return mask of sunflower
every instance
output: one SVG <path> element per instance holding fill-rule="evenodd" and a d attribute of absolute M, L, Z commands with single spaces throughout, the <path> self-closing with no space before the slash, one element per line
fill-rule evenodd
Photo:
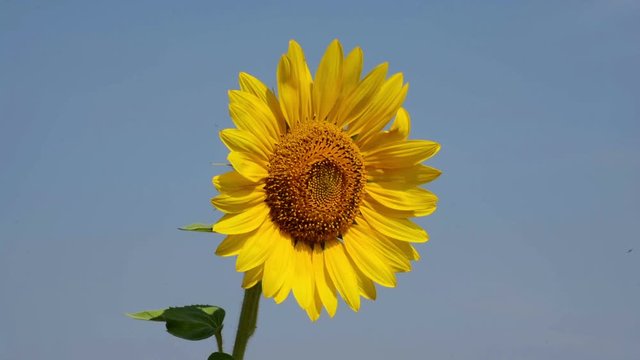
<path fill-rule="evenodd" d="M 255 77 L 245 73 L 239 75 L 239 90 L 229 90 L 229 111 L 236 128 L 222 130 L 219 137 L 230 150 L 228 158 L 233 170 L 213 178 L 213 183 L 219 193 L 211 203 L 224 214 L 213 227 L 213 231 L 227 235 L 215 252 L 221 256 L 237 256 L 236 270 L 244 273 L 243 288 L 250 288 L 262 281 L 263 294 L 281 304 L 291 293 L 313 322 L 319 317 L 323 306 L 332 318 L 338 306 L 338 294 L 353 311 L 359 311 L 362 296 L 373 301 L 376 297 L 375 283 L 387 287 L 396 287 L 396 273 L 411 271 L 411 262 L 420 258 L 412 243 L 427 242 L 428 234 L 409 218 L 430 215 L 436 208 L 437 196 L 419 186 L 438 177 L 440 170 L 420 164 L 438 152 L 440 144 L 425 140 L 408 140 L 410 125 L 409 113 L 401 107 L 408 89 L 400 72 L 387 77 L 388 63 L 380 64 L 362 79 L 363 52 L 357 47 L 345 57 L 340 42 L 335 40 L 329 45 L 321 60 L 314 78 L 310 74 L 301 46 L 292 40 L 286 53 L 280 59 L 277 70 L 277 96 Z"/>

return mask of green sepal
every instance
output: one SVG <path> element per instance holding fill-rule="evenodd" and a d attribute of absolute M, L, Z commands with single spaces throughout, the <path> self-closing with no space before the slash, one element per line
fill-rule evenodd
<path fill-rule="evenodd" d="M 128 314 L 126 315 L 132 318 L 141 320 L 158 321 L 162 321 L 166 322 L 166 328 L 169 333 L 177 337 L 188 340 L 200 340 L 208 338 L 221 331 L 225 315 L 225 311 L 221 308 L 209 305 L 189 305 L 191 306 L 175 307 L 162 310 L 154 310 Z"/>
<path fill-rule="evenodd" d="M 213 232 L 213 224 L 207 224 L 195 223 L 193 224 L 187 225 L 179 228 L 179 230 L 187 231 L 206 232 Z"/>
<path fill-rule="evenodd" d="M 230 355 L 226 353 L 218 352 L 214 352 L 209 356 L 207 360 L 234 360 L 234 358 Z"/>

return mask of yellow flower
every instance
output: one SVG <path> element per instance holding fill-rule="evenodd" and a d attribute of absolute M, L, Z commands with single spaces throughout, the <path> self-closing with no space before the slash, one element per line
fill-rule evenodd
<path fill-rule="evenodd" d="M 225 214 L 213 227 L 213 231 L 228 235 L 215 252 L 221 256 L 237 256 L 236 270 L 244 273 L 243 287 L 250 288 L 261 280 L 264 295 L 280 303 L 292 292 L 298 303 L 315 322 L 323 307 L 332 318 L 337 310 L 338 293 L 355 312 L 360 308 L 360 296 L 372 300 L 376 298 L 375 283 L 387 287 L 396 286 L 395 273 L 411 271 L 410 261 L 420 259 L 411 243 L 427 242 L 428 234 L 408 218 L 429 215 L 436 209 L 437 196 L 419 186 L 438 177 L 441 171 L 420 164 L 438 152 L 440 144 L 425 140 L 408 140 L 410 125 L 409 113 L 401 107 L 408 89 L 400 72 L 387 78 L 388 65 L 383 62 L 362 79 L 363 53 L 358 47 L 344 57 L 340 42 L 335 40 L 329 45 L 312 79 L 300 45 L 290 40 L 288 52 L 282 56 L 277 69 L 277 96 L 256 78 L 242 72 L 239 77 L 240 89 L 229 91 L 231 117 L 237 128 L 221 130 L 220 137 L 230 151 L 228 159 L 234 170 L 214 177 L 213 182 L 220 194 L 212 199 L 213 205 Z"/>

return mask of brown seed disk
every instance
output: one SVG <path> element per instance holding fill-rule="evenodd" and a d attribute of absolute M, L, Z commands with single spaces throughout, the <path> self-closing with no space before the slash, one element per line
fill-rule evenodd
<path fill-rule="evenodd" d="M 343 234 L 353 222 L 357 214 L 366 181 L 364 162 L 357 146 L 343 131 L 330 123 L 318 121 L 311 121 L 301 124 L 282 137 L 269 161 L 269 175 L 266 180 L 265 188 L 271 219 L 282 231 L 292 236 L 295 240 L 313 243 L 320 243 Z"/>

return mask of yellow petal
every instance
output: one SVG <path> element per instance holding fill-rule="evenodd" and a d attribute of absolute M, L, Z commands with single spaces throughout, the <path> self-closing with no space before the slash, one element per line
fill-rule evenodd
<path fill-rule="evenodd" d="M 314 270 L 316 289 L 321 301 L 331 318 L 335 315 L 338 305 L 336 290 L 327 272 L 324 261 L 322 246 L 315 246 L 312 259 Z"/>
<path fill-rule="evenodd" d="M 265 201 L 266 195 L 262 188 L 253 188 L 254 191 L 248 192 L 240 196 L 235 195 L 221 194 L 211 199 L 212 204 L 219 210 L 225 213 L 238 213 L 246 211 L 249 208 L 255 206 L 257 203 Z"/>
<path fill-rule="evenodd" d="M 359 269 L 369 278 L 383 286 L 392 287 L 396 287 L 396 278 L 385 258 L 380 252 L 380 244 L 375 240 L 370 239 L 371 234 L 365 234 L 359 225 L 353 225 L 344 235 L 344 243 L 348 254 L 352 258 Z"/>
<path fill-rule="evenodd" d="M 369 300 L 375 300 L 377 296 L 376 288 L 372 280 L 363 273 L 354 262 L 350 256 L 349 258 L 350 262 L 353 269 L 356 275 L 359 291 L 361 295 L 365 298 Z"/>
<path fill-rule="evenodd" d="M 406 272 L 411 270 L 410 258 L 414 255 L 408 256 L 395 244 L 399 242 L 407 245 L 408 243 L 389 238 L 371 227 L 365 222 L 358 225 L 358 230 L 364 235 L 359 238 L 361 247 L 369 250 L 368 254 L 375 256 L 388 265 L 393 272 Z"/>
<path fill-rule="evenodd" d="M 286 272 L 284 281 L 281 287 L 277 292 L 274 297 L 274 301 L 278 304 L 282 303 L 288 296 L 291 290 L 291 286 L 293 274 L 293 260 L 290 266 L 291 270 Z"/>
<path fill-rule="evenodd" d="M 407 140 L 386 144 L 369 151 L 363 151 L 362 154 L 365 160 L 366 165 L 381 168 L 403 168 L 410 167 L 428 159 L 437 153 L 441 146 L 436 142 L 425 140 Z"/>
<path fill-rule="evenodd" d="M 236 171 L 231 171 L 233 172 L 223 174 L 219 176 L 214 177 L 213 182 L 220 194 L 223 194 L 227 196 L 238 197 L 245 197 L 254 192 L 260 191 L 264 192 L 264 182 L 252 182 L 244 177 Z"/>
<path fill-rule="evenodd" d="M 236 129 L 223 129 L 219 134 L 222 141 L 232 152 L 241 152 L 254 154 L 262 160 L 267 161 L 271 153 L 269 150 L 261 146 L 259 140 L 251 133 L 247 131 Z"/>
<path fill-rule="evenodd" d="M 270 219 L 263 222 L 260 228 L 251 235 L 247 240 L 242 250 L 238 256 L 236 263 L 236 270 L 239 272 L 244 272 L 255 267 L 263 265 L 266 259 L 272 251 L 273 240 L 275 236 L 276 229 Z"/>
<path fill-rule="evenodd" d="M 282 57 L 277 70 L 278 93 L 281 107 L 285 116 L 288 125 L 292 128 L 300 121 L 310 120 L 312 115 L 311 102 L 311 97 L 312 79 L 301 47 L 294 40 L 290 40 L 288 53 Z"/>
<path fill-rule="evenodd" d="M 325 242 L 324 256 L 324 260 L 331 279 L 338 291 L 349 307 L 351 307 L 354 311 L 358 311 L 360 307 L 360 300 L 358 283 L 354 269 L 346 255 L 343 245 L 336 240 Z"/>
<path fill-rule="evenodd" d="M 308 308 L 313 300 L 314 285 L 313 280 L 313 268 L 311 258 L 312 253 L 309 246 L 306 242 L 300 241 L 294 246 L 295 253 L 294 257 L 295 265 L 295 270 L 293 278 L 292 288 L 294 296 L 301 307 L 304 309 Z"/>
<path fill-rule="evenodd" d="M 284 268 L 283 273 L 284 279 L 281 286 L 277 291 L 273 298 L 276 303 L 279 304 L 283 302 L 288 296 L 291 291 L 293 280 L 294 275 L 295 277 L 295 252 L 293 249 L 293 245 L 291 243 L 292 249 L 290 249 L 291 257 L 288 262 L 288 266 Z"/>
<path fill-rule="evenodd" d="M 407 218 L 414 217 L 417 215 L 412 211 L 406 211 L 394 209 L 383 205 L 376 201 L 371 197 L 370 193 L 367 193 L 363 198 L 360 206 L 365 207 L 385 217 L 390 218 Z"/>
<path fill-rule="evenodd" d="M 229 113 L 234 123 L 238 128 L 238 129 L 246 131 L 252 134 L 259 142 L 259 146 L 265 149 L 266 152 L 272 152 L 277 139 L 269 135 L 265 136 L 266 130 L 255 121 L 255 114 L 253 114 L 245 107 L 236 103 L 230 103 L 229 108 Z"/>
<path fill-rule="evenodd" d="M 385 188 L 402 189 L 408 189 L 424 183 L 429 182 L 437 178 L 441 174 L 440 170 L 420 164 L 404 168 L 397 168 L 393 169 L 387 168 L 368 167 L 366 170 L 369 182 L 378 183 Z"/>
<path fill-rule="evenodd" d="M 351 135 L 358 134 L 357 144 L 365 147 L 369 139 L 375 134 L 382 130 L 396 113 L 397 113 L 405 98 L 408 90 L 408 84 L 403 85 L 403 77 L 401 73 L 398 73 L 389 78 L 381 87 L 379 92 L 375 96 L 371 103 L 358 119 L 353 122 L 348 132 Z"/>
<path fill-rule="evenodd" d="M 420 256 L 416 249 L 413 247 L 411 243 L 406 242 L 393 239 L 388 239 L 388 240 L 393 242 L 398 249 L 403 252 L 406 258 L 412 260 L 412 261 L 416 261 L 420 260 Z"/>
<path fill-rule="evenodd" d="M 261 280 L 262 276 L 263 269 L 262 265 L 257 267 L 249 270 L 244 273 L 244 275 L 242 283 L 242 287 L 246 289 L 248 289 L 254 286 Z"/>
<path fill-rule="evenodd" d="M 278 95 L 281 109 L 289 128 L 293 128 L 300 120 L 300 103 L 298 89 L 298 83 L 295 79 L 294 71 L 292 67 L 291 60 L 285 55 L 283 55 L 278 64 L 277 73 Z"/>
<path fill-rule="evenodd" d="M 263 102 L 267 104 L 274 116 L 279 129 L 279 133 L 284 134 L 286 130 L 286 126 L 283 114 L 282 114 L 278 100 L 271 90 L 258 79 L 247 73 L 241 72 L 239 75 L 239 79 L 240 89 L 243 91 L 248 92 L 260 98 Z"/>
<path fill-rule="evenodd" d="M 334 105 L 332 110 L 329 114 L 327 120 L 341 127 L 343 126 L 343 122 L 339 117 L 338 112 L 346 107 L 344 103 L 347 98 L 354 92 L 360 82 L 360 78 L 363 66 L 363 55 L 362 51 L 359 47 L 355 47 L 344 60 L 343 64 L 342 83 L 342 89 Z"/>
<path fill-rule="evenodd" d="M 268 175 L 267 169 L 268 165 L 266 161 L 256 157 L 249 153 L 235 152 L 233 151 L 228 154 L 227 159 L 235 170 L 248 180 L 253 182 L 257 182 L 265 179 Z"/>
<path fill-rule="evenodd" d="M 345 59 L 343 69 L 342 92 L 348 95 L 356 88 L 359 82 L 363 66 L 363 53 L 360 47 L 356 47 L 351 51 Z"/>
<path fill-rule="evenodd" d="M 334 40 L 328 47 L 318 67 L 312 89 L 313 95 L 313 102 L 317 113 L 315 119 L 325 121 L 327 116 L 332 109 L 341 91 L 343 53 L 341 45 L 338 40 Z"/>
<path fill-rule="evenodd" d="M 311 302 L 310 306 L 309 306 L 305 309 L 307 313 L 308 316 L 312 322 L 314 322 L 319 318 L 321 311 L 322 307 L 322 303 L 317 292 L 314 288 L 314 295 Z"/>
<path fill-rule="evenodd" d="M 249 237 L 251 233 L 246 233 L 248 234 L 229 235 L 219 244 L 216 250 L 216 255 L 225 257 L 238 255 Z"/>
<path fill-rule="evenodd" d="M 400 139 L 406 140 L 410 132 L 411 127 L 410 116 L 408 112 L 404 108 L 400 108 L 398 111 L 390 129 L 390 134 L 397 134 Z"/>
<path fill-rule="evenodd" d="M 225 214 L 213 227 L 213 231 L 216 232 L 229 235 L 236 234 L 241 234 L 250 232 L 258 228 L 268 217 L 269 209 L 265 203 L 257 203 L 256 205 L 248 209 L 244 212 L 236 214 Z"/>
<path fill-rule="evenodd" d="M 361 81 L 353 92 L 343 101 L 341 101 L 339 109 L 335 112 L 335 122 L 340 127 L 347 125 L 358 118 L 365 110 L 369 105 L 380 88 L 384 81 L 388 70 L 388 63 L 382 63 L 375 68 Z"/>
<path fill-rule="evenodd" d="M 259 128 L 262 132 L 262 137 L 267 136 L 273 141 L 279 140 L 280 133 L 280 127 L 270 107 L 261 99 L 257 96 L 247 92 L 235 90 L 231 90 L 229 93 L 230 105 L 238 107 L 245 110 L 252 119 L 251 124 L 249 124 L 255 128 Z M 248 131 L 250 129 L 242 129 Z"/>
<path fill-rule="evenodd" d="M 416 187 L 404 190 L 397 190 L 386 188 L 377 183 L 367 183 L 366 188 L 367 194 L 377 202 L 385 207 L 396 210 L 412 212 L 412 216 L 425 216 L 433 213 L 436 209 L 438 199 L 436 195 L 427 190 Z"/>
<path fill-rule="evenodd" d="M 240 88 L 243 92 L 248 92 L 258 97 L 266 103 L 268 97 L 267 95 L 270 91 L 267 86 L 263 84 L 260 80 L 253 76 L 249 74 L 244 72 L 240 72 L 238 77 Z"/>
<path fill-rule="evenodd" d="M 276 231 L 272 242 L 273 250 L 270 256 L 266 259 L 264 267 L 263 285 L 263 292 L 266 297 L 274 297 L 283 284 L 287 276 L 289 276 L 290 266 L 293 262 L 295 254 L 293 244 L 290 238 L 280 233 L 280 231 Z"/>
<path fill-rule="evenodd" d="M 383 234 L 394 239 L 410 242 L 424 242 L 428 241 L 428 235 L 424 230 L 410 220 L 403 218 L 396 218 L 386 217 L 365 206 L 361 206 L 360 209 L 363 217 L 371 227 Z M 358 222 L 359 218 L 356 218 L 356 222 Z"/>
<path fill-rule="evenodd" d="M 249 180 L 244 177 L 234 170 L 223 174 L 218 175 L 213 177 L 212 182 L 215 187 L 219 192 L 223 193 L 231 193 L 240 192 L 244 193 L 253 191 L 256 186 L 255 182 Z"/>
<path fill-rule="evenodd" d="M 304 53 L 300 45 L 294 40 L 290 40 L 287 55 L 290 59 L 299 84 L 300 97 L 300 119 L 310 119 L 312 114 L 311 101 L 311 90 L 313 81 L 311 74 L 307 65 Z"/>
<path fill-rule="evenodd" d="M 404 108 L 400 108 L 397 113 L 391 126 L 389 131 L 384 131 L 373 134 L 371 139 L 365 143 L 358 144 L 362 151 L 368 151 L 384 144 L 388 144 L 402 140 L 406 140 L 410 132 L 410 118 L 408 113 Z"/>

